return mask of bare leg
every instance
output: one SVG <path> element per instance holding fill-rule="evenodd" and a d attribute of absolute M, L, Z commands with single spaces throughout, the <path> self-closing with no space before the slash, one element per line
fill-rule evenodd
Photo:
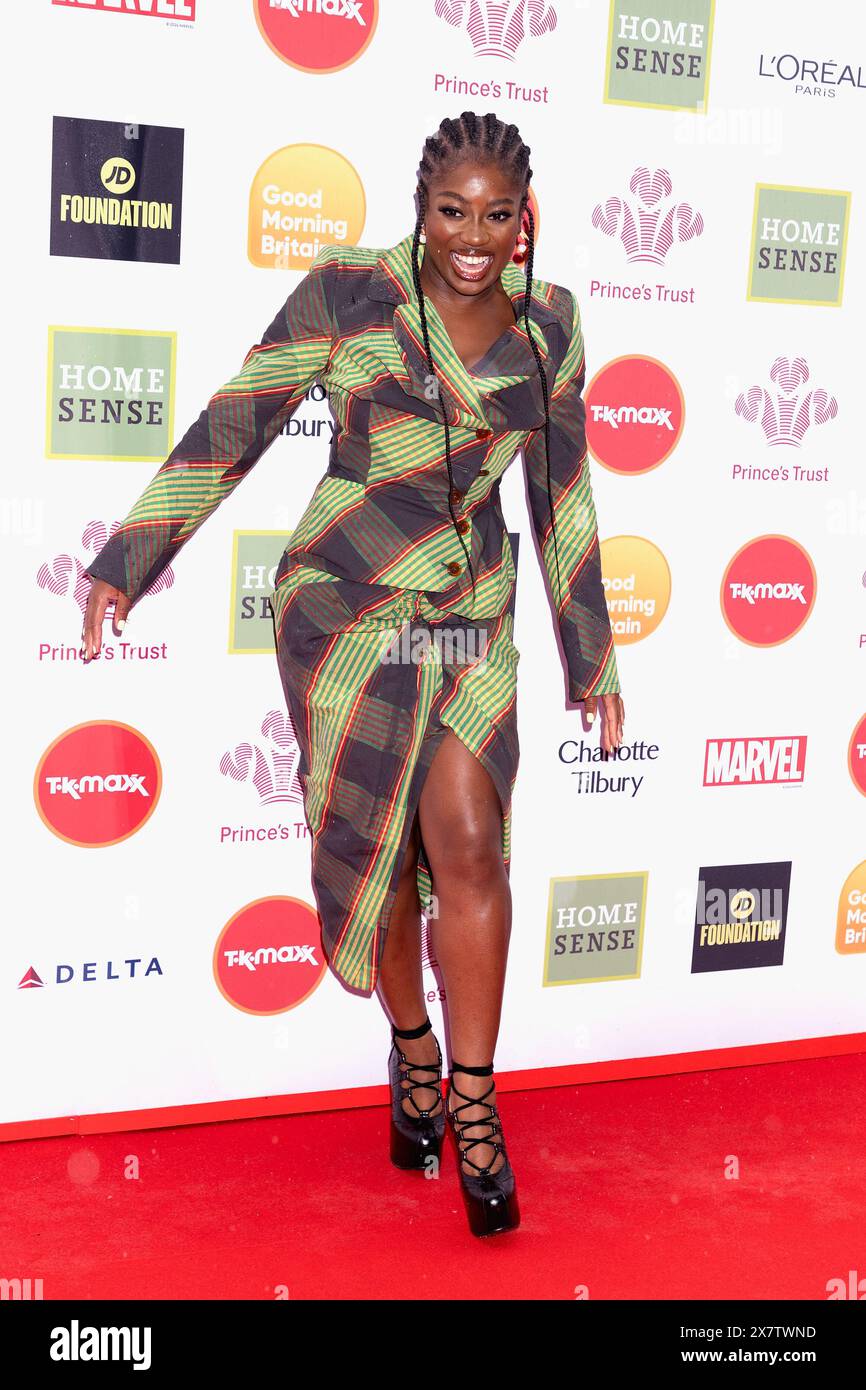
<path fill-rule="evenodd" d="M 433 758 L 419 802 L 419 820 L 438 905 L 438 915 L 431 919 L 433 949 L 442 971 L 447 1000 L 452 1056 L 469 1067 L 493 1062 L 499 1028 L 511 923 L 511 891 L 502 856 L 502 814 L 499 798 L 488 772 L 450 729 Z M 469 1149 L 469 1158 L 496 1173 L 504 1162 L 489 1143 L 479 1143 Z M 492 1077 L 477 1077 L 459 1072 L 455 1074 L 456 1085 L 468 1096 L 479 1096 L 492 1084 Z M 489 1119 L 486 1103 L 459 1112 L 463 1121 Z M 483 1139 L 491 1130 L 484 1123 L 464 1130 L 464 1139 Z M 471 1176 L 475 1170 L 464 1161 L 463 1170 Z M 495 1089 L 487 1100 L 495 1104 Z M 455 1097 L 451 1107 L 464 1102 Z"/>
<path fill-rule="evenodd" d="M 427 1005 L 424 996 L 421 957 L 421 907 L 418 895 L 416 874 L 420 833 L 417 814 L 407 849 L 386 938 L 377 991 L 384 1008 L 394 1026 L 401 1029 L 412 1029 L 423 1023 L 427 1015 Z M 436 1044 L 431 1031 L 417 1039 L 397 1038 L 397 1044 L 409 1061 L 419 1068 L 412 1073 L 416 1080 L 434 1079 L 424 1074 L 424 1064 L 437 1065 Z M 441 1114 L 441 1101 L 437 1087 L 417 1086 L 413 1093 L 418 1108 L 431 1110 L 436 1115 Z M 417 1116 L 417 1111 L 408 1097 L 403 1103 L 403 1109 L 409 1116 Z M 403 1088 L 408 1090 L 410 1082 L 405 1079 Z"/>

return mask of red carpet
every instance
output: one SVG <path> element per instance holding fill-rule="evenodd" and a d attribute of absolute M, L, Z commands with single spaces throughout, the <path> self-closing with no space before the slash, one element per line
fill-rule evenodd
<path fill-rule="evenodd" d="M 0 1145 L 0 1278 L 42 1278 L 44 1298 L 271 1298 L 282 1284 L 291 1299 L 475 1298 L 571 1300 L 584 1284 L 591 1299 L 826 1299 L 828 1279 L 866 1276 L 866 1186 L 864 1176 L 866 1054 L 502 1095 L 500 1109 L 523 1205 L 519 1231 L 481 1240 L 468 1234 L 450 1136 L 438 1181 L 395 1170 L 387 1159 L 387 1108 Z M 733 1156 L 739 1165 L 739 1179 L 724 1177 Z M 137 1159 L 138 1180 L 123 1176 Z"/>

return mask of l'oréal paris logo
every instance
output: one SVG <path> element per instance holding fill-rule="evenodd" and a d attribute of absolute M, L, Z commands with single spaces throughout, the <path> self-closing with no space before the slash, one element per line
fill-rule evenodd
<path fill-rule="evenodd" d="M 798 97 L 835 99 L 840 92 L 866 89 L 866 83 L 863 79 L 863 66 L 830 59 L 818 59 L 799 56 L 791 53 L 773 54 L 761 52 L 758 62 L 758 73 L 760 77 L 783 82 Z"/>

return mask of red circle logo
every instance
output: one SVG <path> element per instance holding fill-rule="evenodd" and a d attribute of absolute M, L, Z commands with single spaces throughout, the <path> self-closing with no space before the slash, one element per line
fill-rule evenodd
<path fill-rule="evenodd" d="M 722 581 L 720 598 L 723 615 L 728 626 L 740 640 L 755 646 L 772 646 L 788 640 L 804 625 L 811 613 L 815 601 L 817 582 L 813 563 L 803 547 L 788 536 L 768 535 L 748 541 L 730 561 Z"/>
<path fill-rule="evenodd" d="M 151 742 L 134 727 L 114 721 L 94 721 L 77 725 L 58 736 L 43 754 L 34 776 L 34 796 L 37 809 L 46 826 L 60 838 L 80 847 L 104 847 L 121 842 L 139 830 L 152 814 L 162 791 L 162 772 L 159 759 Z"/>
<path fill-rule="evenodd" d="M 275 896 L 258 899 L 239 910 L 224 927 L 215 946 L 213 964 L 215 980 L 223 996 L 235 1007 L 249 1013 L 267 1015 L 287 1011 L 305 1000 L 318 986 L 327 967 L 317 912 L 308 904 L 294 897 Z"/>
<path fill-rule="evenodd" d="M 266 42 L 280 59 L 306 72 L 317 73 L 335 72 L 351 64 L 362 54 L 373 38 L 378 19 L 378 0 L 343 0 L 338 4 L 322 5 L 311 8 L 294 3 L 274 4 L 272 0 L 254 0 L 254 12 L 259 29 Z"/>
<path fill-rule="evenodd" d="M 678 382 L 669 369 L 657 359 L 640 356 L 624 356 L 612 360 L 598 371 L 585 390 L 587 445 L 592 455 L 601 465 L 621 474 L 640 474 L 656 467 L 667 458 L 680 439 L 684 423 L 684 398 Z"/>
<path fill-rule="evenodd" d="M 859 721 L 852 734 L 848 751 L 848 766 L 850 774 L 855 785 L 862 794 L 866 796 L 866 714 Z"/>

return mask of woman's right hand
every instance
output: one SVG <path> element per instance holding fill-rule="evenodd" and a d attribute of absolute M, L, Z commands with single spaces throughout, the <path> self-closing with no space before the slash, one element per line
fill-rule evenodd
<path fill-rule="evenodd" d="M 102 644 L 102 628 L 108 604 L 114 600 L 114 630 L 118 635 L 122 630 L 132 603 L 130 597 L 121 590 L 101 579 L 95 578 L 91 580 L 91 587 L 84 616 L 82 635 L 82 656 L 85 662 L 98 655 Z"/>

